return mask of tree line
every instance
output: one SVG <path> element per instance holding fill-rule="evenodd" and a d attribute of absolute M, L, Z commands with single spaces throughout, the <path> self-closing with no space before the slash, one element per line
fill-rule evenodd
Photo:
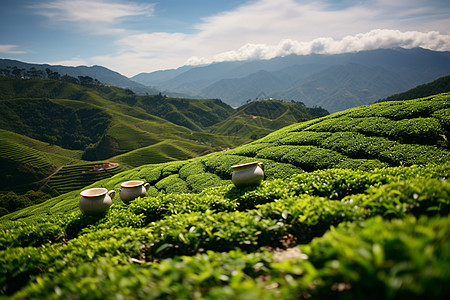
<path fill-rule="evenodd" d="M 105 84 L 96 79 L 89 76 L 83 76 L 73 77 L 67 74 L 61 75 L 59 72 L 53 71 L 49 68 L 46 68 L 45 71 L 32 67 L 29 69 L 18 68 L 17 66 L 12 67 L 8 66 L 5 68 L 0 68 L 0 76 L 10 77 L 18 79 L 48 79 L 55 80 L 77 84 L 90 87 L 95 86 L 104 86 Z"/>

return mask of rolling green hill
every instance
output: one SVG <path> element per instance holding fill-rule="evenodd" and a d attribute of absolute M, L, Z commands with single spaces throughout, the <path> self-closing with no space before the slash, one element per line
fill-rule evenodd
<path fill-rule="evenodd" d="M 237 146 L 263 136 L 270 132 L 288 124 L 297 122 L 297 118 L 310 118 L 313 110 L 300 105 L 294 110 L 294 104 L 279 101 L 271 103 L 258 102 L 247 105 L 245 109 L 256 115 L 264 117 L 264 123 L 256 122 L 237 134 L 230 129 L 243 123 L 237 116 L 242 114 L 242 110 L 237 111 L 217 99 L 198 100 L 166 97 L 160 94 L 156 95 L 139 96 L 128 90 L 110 86 L 93 85 L 85 86 L 56 80 L 42 79 L 23 80 L 1 76 L 0 81 L 0 109 L 3 113 L 0 118 L 0 129 L 23 135 L 23 139 L 5 141 L 1 155 L 3 175 L 0 185 L 0 191 L 26 192 L 28 188 L 44 189 L 53 195 L 66 191 L 70 186 L 70 181 L 51 186 L 46 185 L 48 177 L 63 166 L 69 167 L 73 164 L 94 164 L 100 161 L 110 161 L 119 163 L 125 169 L 151 163 L 157 163 L 190 158 L 219 150 Z M 47 152 L 38 141 L 47 143 L 48 147 L 59 146 L 60 152 L 57 163 L 49 161 L 45 158 Z M 268 106 L 275 106 L 284 113 L 274 119 L 264 115 Z M 87 183 L 86 176 L 78 175 L 77 183 Z M 22 141 L 34 139 L 35 143 L 23 145 Z M 221 121 L 219 130 L 212 128 Z M 74 185 L 73 189 L 79 189 L 80 185 Z M 73 153 L 77 154 L 75 162 L 73 159 Z M 3 140 L 9 139 L 4 135 Z"/>
<path fill-rule="evenodd" d="M 236 109 L 235 113 L 227 119 L 215 125 L 211 126 L 211 131 L 216 134 L 220 135 L 245 137 L 248 142 L 263 137 L 273 131 L 297 122 L 327 115 L 327 111 L 321 108 L 311 108 L 305 107 L 303 103 L 299 102 L 287 102 L 276 100 L 262 100 L 258 101 L 253 101 Z"/>
<path fill-rule="evenodd" d="M 450 216 L 450 154 L 448 150 L 450 93 L 412 100 L 384 102 L 352 109 L 288 126 L 252 143 L 232 149 L 186 160 L 140 166 L 85 187 L 117 188 L 125 180 L 142 179 L 152 184 L 146 196 L 126 205 L 116 196 L 107 215 L 95 217 L 83 216 L 78 209 L 79 191 L 70 192 L 0 218 L 0 293 L 13 299 L 36 298 L 187 298 L 290 299 L 335 298 L 357 299 L 371 297 L 386 299 L 411 298 L 448 299 L 450 288 L 445 283 L 450 280 Z M 259 187 L 236 188 L 231 183 L 230 165 L 257 160 L 264 162 L 266 179 Z"/>

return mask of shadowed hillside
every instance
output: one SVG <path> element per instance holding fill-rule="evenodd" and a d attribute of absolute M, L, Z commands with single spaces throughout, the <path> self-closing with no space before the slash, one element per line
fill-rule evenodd
<path fill-rule="evenodd" d="M 413 100 L 384 102 L 357 108 L 288 126 L 250 144 L 188 160 L 139 166 L 86 187 L 118 188 L 124 180 L 142 179 L 151 184 L 146 196 L 137 198 L 126 205 L 116 196 L 108 212 L 97 217 L 82 215 L 78 209 L 79 191 L 70 192 L 0 218 L 0 293 L 15 299 L 34 298 L 193 298 L 280 299 L 340 298 L 353 299 L 372 297 L 383 299 L 412 298 L 446 299 L 450 295 L 449 282 L 450 208 L 450 155 L 448 150 L 450 93 Z M 261 186 L 237 188 L 231 184 L 230 165 L 257 160 L 264 162 L 266 178 Z"/>
<path fill-rule="evenodd" d="M 418 98 L 425 97 L 433 95 L 440 93 L 450 92 L 450 76 L 446 76 L 438 79 L 432 82 L 418 86 L 403 93 L 393 95 L 379 101 L 406 100 Z"/>

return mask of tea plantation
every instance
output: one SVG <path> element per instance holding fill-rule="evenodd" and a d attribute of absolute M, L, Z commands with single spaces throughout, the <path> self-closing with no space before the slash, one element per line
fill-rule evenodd
<path fill-rule="evenodd" d="M 117 195 L 105 216 L 95 217 L 82 215 L 78 209 L 79 191 L 67 193 L 42 203 L 4 216 L 0 220 L 0 293 L 12 299 L 187 299 L 326 299 L 330 298 L 349 299 L 448 299 L 450 294 L 450 159 L 448 138 L 450 129 L 450 93 L 412 100 L 384 102 L 348 110 L 286 127 L 250 144 L 233 149 L 188 160 L 141 166 L 100 181 L 88 187 L 118 188 L 123 181 L 137 179 L 152 183 L 147 195 L 125 206 Z M 266 178 L 260 186 L 239 189 L 232 185 L 230 166 L 256 160 L 264 162 Z"/>

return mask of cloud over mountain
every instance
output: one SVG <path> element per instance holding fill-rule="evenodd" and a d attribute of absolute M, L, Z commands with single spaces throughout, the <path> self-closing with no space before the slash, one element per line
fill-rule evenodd
<path fill-rule="evenodd" d="M 339 40 L 334 39 L 330 37 L 326 38 L 318 38 L 308 42 L 303 42 L 287 39 L 280 41 L 277 45 L 259 44 L 247 44 L 236 50 L 225 52 L 215 55 L 212 59 L 193 57 L 186 62 L 193 65 L 214 62 L 262 59 L 269 59 L 279 56 L 284 56 L 292 54 L 302 55 L 313 54 L 334 54 L 384 48 L 392 48 L 396 47 L 409 48 L 413 48 L 420 47 L 432 50 L 441 51 L 446 51 L 450 49 L 450 36 L 441 34 L 435 31 L 429 32 L 421 32 L 413 31 L 403 32 L 396 30 L 378 29 L 365 33 L 361 33 L 351 36 L 346 36 Z"/>

